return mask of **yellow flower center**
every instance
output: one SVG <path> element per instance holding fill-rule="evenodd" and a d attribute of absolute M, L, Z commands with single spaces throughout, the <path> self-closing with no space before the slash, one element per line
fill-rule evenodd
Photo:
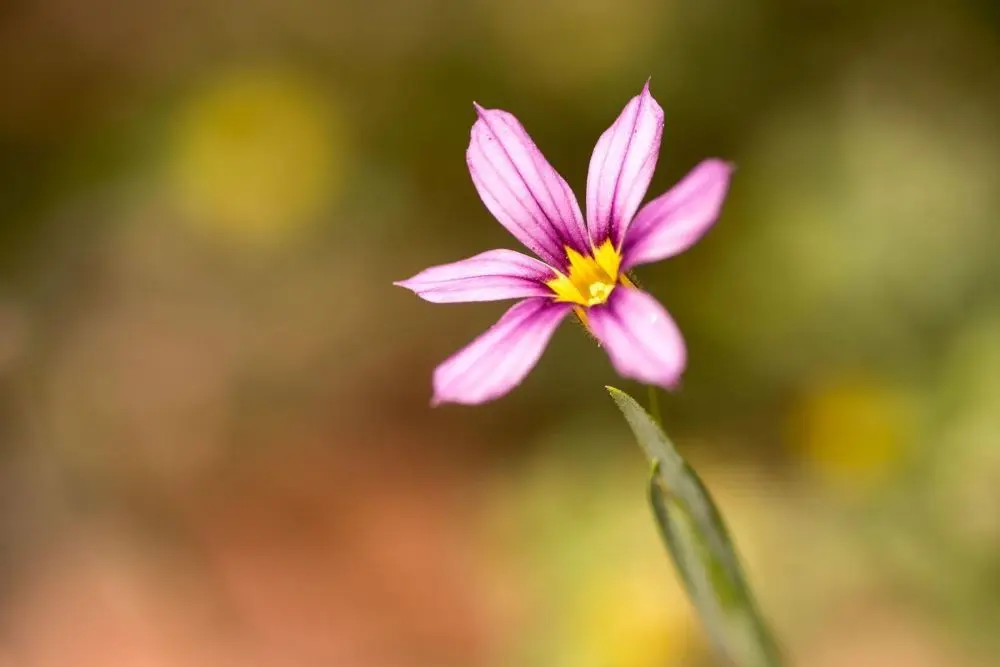
<path fill-rule="evenodd" d="M 619 281 L 629 285 L 627 277 L 619 274 L 621 256 L 610 240 L 592 250 L 592 255 L 586 256 L 567 246 L 566 251 L 569 262 L 569 269 L 566 274 L 558 273 L 557 277 L 545 283 L 555 292 L 557 301 L 571 303 L 586 307 L 602 304 L 606 302 Z"/>

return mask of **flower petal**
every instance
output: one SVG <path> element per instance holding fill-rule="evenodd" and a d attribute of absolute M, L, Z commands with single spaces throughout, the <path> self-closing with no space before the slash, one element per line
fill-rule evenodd
<path fill-rule="evenodd" d="M 523 127 L 514 116 L 501 110 L 485 109 L 476 104 L 479 117 L 472 127 L 467 161 L 473 181 L 484 203 L 499 222 L 527 247 L 553 266 L 563 268 L 566 263 L 566 245 L 584 253 L 590 247 L 579 204 L 567 183 L 546 160 Z"/>
<path fill-rule="evenodd" d="M 490 301 L 538 296 L 552 296 L 552 290 L 543 283 L 555 277 L 555 272 L 543 262 L 511 250 L 499 249 L 485 252 L 457 262 L 428 268 L 409 279 L 395 282 L 395 285 L 409 289 L 425 300 L 438 303 Z"/>
<path fill-rule="evenodd" d="M 494 326 L 440 365 L 434 372 L 433 382 L 434 390 L 433 405 L 448 402 L 468 404 L 484 403 L 504 395 L 520 382 L 534 366 L 558 325 L 571 308 L 569 304 L 557 303 L 547 298 L 531 298 L 516 304 L 507 311 Z"/>
<path fill-rule="evenodd" d="M 640 94 L 630 100 L 614 123 L 598 140 L 590 162 L 587 184 L 587 221 L 591 239 L 595 247 L 610 238 L 618 247 L 629 223 L 639 206 L 647 190 L 655 169 L 663 131 L 664 111 L 650 93 L 648 81 Z"/>
<path fill-rule="evenodd" d="M 686 364 L 685 344 L 677 325 L 661 305 L 649 293 L 619 284 L 604 305 L 590 308 L 587 313 L 588 327 L 605 348 L 618 374 L 650 384 L 671 388 L 676 386 Z"/>
<path fill-rule="evenodd" d="M 719 159 L 710 159 L 702 162 L 666 193 L 648 203 L 638 214 L 627 232 L 623 245 L 623 271 L 635 266 L 661 260 L 685 251 L 704 235 L 718 217 L 727 192 L 730 176 L 733 169 L 732 165 Z"/>

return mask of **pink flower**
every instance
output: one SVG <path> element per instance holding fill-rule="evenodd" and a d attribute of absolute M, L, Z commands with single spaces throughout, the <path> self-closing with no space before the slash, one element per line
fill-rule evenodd
<path fill-rule="evenodd" d="M 520 299 L 495 325 L 435 369 L 433 405 L 446 402 L 477 404 L 498 398 L 519 384 L 539 359 L 553 332 L 568 313 L 574 311 L 606 350 L 616 370 L 623 376 L 668 388 L 676 386 L 686 362 L 684 341 L 673 319 L 653 297 L 636 287 L 625 274 L 634 267 L 668 258 L 687 250 L 709 229 L 718 216 L 728 188 L 732 165 L 717 159 L 704 160 L 670 190 L 638 210 L 654 173 L 664 124 L 663 110 L 649 92 L 648 82 L 639 95 L 631 99 L 612 126 L 600 137 L 591 159 L 587 182 L 585 224 L 578 202 L 565 180 L 552 168 L 513 114 L 474 105 L 479 116 L 472 128 L 467 160 L 475 187 L 485 205 L 503 226 L 541 260 L 510 250 L 491 250 L 458 262 L 429 268 L 409 279 L 395 283 L 434 303 Z"/>

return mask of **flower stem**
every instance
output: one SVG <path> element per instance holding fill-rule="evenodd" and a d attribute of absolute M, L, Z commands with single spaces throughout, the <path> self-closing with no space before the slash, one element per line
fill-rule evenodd
<path fill-rule="evenodd" d="M 654 385 L 647 385 L 648 398 L 649 404 L 649 412 L 659 427 L 663 429 L 663 423 L 659 400 L 659 389 Z"/>

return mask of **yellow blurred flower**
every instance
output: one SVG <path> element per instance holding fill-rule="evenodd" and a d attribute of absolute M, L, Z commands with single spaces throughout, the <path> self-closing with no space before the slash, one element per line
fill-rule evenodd
<path fill-rule="evenodd" d="M 524 625 L 513 633 L 521 643 L 500 664 L 518 664 L 527 667 L 656 667 L 694 659 L 705 652 L 704 639 L 658 534 L 642 490 L 648 472 L 637 455 L 626 462 L 616 459 L 570 461 L 564 457 L 565 442 L 560 438 L 557 446 L 537 460 L 527 474 L 502 486 L 497 498 L 500 522 L 511 530 L 503 550 L 520 565 L 524 599 L 529 604 Z M 601 430 L 567 437 L 579 445 Z"/>
<path fill-rule="evenodd" d="M 701 632 L 694 620 L 690 606 L 671 570 L 670 562 L 664 549 L 654 541 L 645 549 L 639 549 L 616 569 L 610 567 L 595 571 L 580 582 L 579 595 L 570 611 L 568 634 L 579 652 L 577 665 L 625 667 L 657 667 L 675 662 L 686 655 L 692 658 L 703 649 L 692 640 Z M 647 530 L 655 535 L 653 525 L 648 525 Z"/>
<path fill-rule="evenodd" d="M 877 378 L 864 375 L 843 375 L 820 383 L 805 396 L 793 413 L 790 422 L 790 442 L 810 466 L 827 482 L 842 489 L 864 491 L 888 477 L 903 455 L 911 435 L 914 413 L 908 396 L 901 390 Z"/>
<path fill-rule="evenodd" d="M 248 69 L 225 74 L 202 86 L 180 110 L 171 134 L 169 177 L 179 205 L 187 220 L 199 229 L 231 240 L 268 245 L 297 233 L 318 219 L 332 196 L 341 184 L 346 151 L 341 124 L 318 84 L 297 73 L 275 69 Z"/>

